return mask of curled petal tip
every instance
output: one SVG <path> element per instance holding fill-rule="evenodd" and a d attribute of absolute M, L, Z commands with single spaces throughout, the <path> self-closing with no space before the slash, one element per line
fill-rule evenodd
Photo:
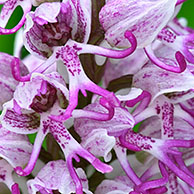
<path fill-rule="evenodd" d="M 15 168 L 14 167 L 14 171 L 20 176 L 26 176 L 30 174 L 31 172 L 28 173 L 23 170 L 22 167 L 18 166 Z"/>
<path fill-rule="evenodd" d="M 175 55 L 175 57 L 180 67 L 180 73 L 184 71 L 186 69 L 187 65 L 184 57 L 180 51 L 177 51 Z"/>
<path fill-rule="evenodd" d="M 153 49 L 152 51 L 151 45 L 150 45 L 145 48 L 144 49 L 146 54 L 151 61 L 153 63 L 159 67 L 168 71 L 176 73 L 181 73 L 186 69 L 187 65 L 184 57 L 181 52 L 177 51 L 175 54 L 176 62 L 173 58 L 173 60 L 176 65 L 176 66 L 169 65 L 162 61 L 155 55 Z"/>
<path fill-rule="evenodd" d="M 31 81 L 30 80 L 30 74 L 29 74 L 25 76 L 21 76 L 20 67 L 20 60 L 17 58 L 15 56 L 11 63 L 11 68 L 12 74 L 15 80 L 21 82 Z"/>
<path fill-rule="evenodd" d="M 126 31 L 124 35 L 126 39 L 127 38 L 128 39 L 131 44 L 130 50 L 131 48 L 131 53 L 133 53 L 137 47 L 137 40 L 133 33 L 129 31 Z"/>
<path fill-rule="evenodd" d="M 132 40 L 136 43 L 137 43 L 136 38 L 132 32 L 130 31 L 126 31 L 124 34 L 125 38 Z"/>
<path fill-rule="evenodd" d="M 109 165 L 105 164 L 98 159 L 95 159 L 93 163 L 92 161 L 92 165 L 100 172 L 103 173 L 108 173 L 112 171 L 114 169 Z"/>

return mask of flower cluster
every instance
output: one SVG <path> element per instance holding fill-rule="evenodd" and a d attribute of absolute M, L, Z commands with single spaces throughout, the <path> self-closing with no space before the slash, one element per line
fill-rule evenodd
<path fill-rule="evenodd" d="M 108 0 L 104 1 L 92 0 L 0 0 L 3 5 L 0 16 L 0 31 L 1 35 L 16 33 L 13 57 L 5 53 L 0 53 L 0 108 L 2 112 L 0 118 L 0 182 L 4 182 L 13 194 L 27 193 L 34 194 L 38 192 L 42 194 L 51 194 L 55 193 L 68 194 L 74 193 L 79 194 L 161 194 L 165 193 L 182 194 L 194 194 L 194 30 L 188 27 L 185 19 L 177 19 L 176 16 L 185 0 Z M 14 11 L 19 5 L 23 10 L 23 16 L 16 26 L 11 29 L 7 29 L 7 24 Z M 24 47 L 29 53 L 24 57 L 21 52 Z M 20 184 L 20 179 L 24 180 L 26 187 Z M 31 140 L 31 134 L 35 134 L 35 141 Z"/>

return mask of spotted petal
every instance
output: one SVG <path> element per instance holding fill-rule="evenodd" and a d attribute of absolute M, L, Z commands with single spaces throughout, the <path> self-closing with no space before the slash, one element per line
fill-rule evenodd
<path fill-rule="evenodd" d="M 125 131 L 132 128 L 134 125 L 134 119 L 126 109 L 119 107 L 117 107 L 116 106 L 114 115 L 112 119 L 107 121 L 101 121 L 89 119 L 82 118 L 78 119 L 75 119 L 74 125 L 75 129 L 79 134 L 81 137 L 85 137 L 89 133 L 95 129 L 106 129 L 108 133 L 108 135 L 118 136 L 124 132 L 122 131 Z M 102 106 L 98 103 L 93 103 L 84 108 L 86 110 L 90 110 L 102 113 L 107 113 L 108 111 Z"/>
<path fill-rule="evenodd" d="M 73 182 L 73 180 L 69 172 L 65 162 L 63 160 L 60 160 L 56 161 L 52 161 L 46 164 L 41 170 L 35 178 L 36 179 L 32 179 L 27 182 L 29 194 L 36 194 L 36 192 L 40 191 L 41 193 L 43 192 L 47 194 L 52 192 L 52 190 L 57 190 L 61 193 L 66 194 L 74 193 L 75 191 L 75 186 Z M 76 171 L 80 179 L 83 186 L 83 191 L 87 194 L 91 194 L 91 193 L 88 189 L 88 183 L 87 178 L 84 172 L 81 168 L 76 169 Z"/>
<path fill-rule="evenodd" d="M 13 166 L 12 168 L 8 162 L 3 159 L 1 159 L 0 162 L 0 182 L 1 182 L 5 183 L 12 193 L 17 193 L 19 192 L 19 188 L 18 186 L 14 181 L 12 176 Z"/>
<path fill-rule="evenodd" d="M 14 133 L 9 131 L 1 126 L 0 127 L 0 156 L 6 160 L 11 164 L 11 166 L 15 167 L 19 165 L 21 165 L 22 166 L 26 164 L 29 159 L 32 150 L 32 146 L 29 142 L 27 136 Z"/>
<path fill-rule="evenodd" d="M 96 156 L 99 157 L 101 156 L 104 157 L 105 161 L 106 162 L 110 161 L 112 156 L 111 153 L 111 151 L 114 146 L 116 142 L 115 143 L 115 138 L 107 135 L 107 133 L 106 129 L 95 129 L 89 133 L 88 134 L 86 137 L 82 138 L 82 140 L 81 145 L 90 152 Z"/>
<path fill-rule="evenodd" d="M 192 95 L 189 90 L 193 88 L 194 78 L 193 74 L 188 70 L 188 69 L 181 73 L 177 75 L 177 73 L 169 72 L 152 65 L 148 65 L 143 68 L 136 74 L 134 76 L 133 80 L 133 84 L 134 86 L 150 92 L 152 96 L 152 101 L 158 97 L 159 95 L 167 93 L 179 92 L 180 95 L 178 95 L 173 98 L 173 94 L 171 99 L 175 101 L 173 102 L 178 102 L 180 97 L 186 94 L 188 94 L 190 99 Z M 185 100 L 189 97 L 185 97 L 187 98 L 183 100 Z"/>
<path fill-rule="evenodd" d="M 129 181 L 128 177 L 124 176 L 120 176 L 120 177 L 115 178 L 115 180 L 104 180 L 97 188 L 95 192 L 95 194 L 118 194 L 116 193 L 123 194 L 127 194 L 131 191 L 133 190 L 133 184 Z"/>
<path fill-rule="evenodd" d="M 152 42 L 156 37 L 159 32 L 168 22 L 171 18 L 173 16 L 176 2 L 176 0 L 158 0 L 154 1 L 148 0 L 136 0 L 132 1 L 124 0 L 109 0 L 101 10 L 99 16 L 101 24 L 106 32 L 105 39 L 112 45 L 122 47 L 130 44 L 124 40 L 124 32 L 127 30 L 131 31 L 137 39 L 138 44 L 138 48 L 142 48 L 146 46 Z"/>

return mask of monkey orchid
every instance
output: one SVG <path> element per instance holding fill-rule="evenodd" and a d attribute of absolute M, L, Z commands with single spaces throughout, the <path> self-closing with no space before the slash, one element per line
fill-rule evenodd
<path fill-rule="evenodd" d="M 26 176 L 28 193 L 52 194 L 56 193 L 71 194 L 92 194 L 91 189 L 96 194 L 148 194 L 181 193 L 190 194 L 194 193 L 194 88 L 194 30 L 187 27 L 185 20 L 179 20 L 175 18 L 184 0 L 26 0 L 0 0 L 2 7 L 0 14 L 0 34 L 9 34 L 18 32 L 14 46 L 14 56 L 0 53 L 0 120 L 0 181 L 6 184 L 13 194 L 19 194 L 21 185 L 11 177 L 14 170 L 18 176 Z M 8 24 L 17 7 L 22 7 L 23 15 L 21 19 L 12 29 L 8 29 Z M 33 170 L 39 157 L 44 166 L 38 173 Z M 103 175 L 96 181 L 96 173 L 91 172 L 91 167 L 97 171 L 110 174 Z M 27 139 L 29 134 L 35 134 L 35 140 L 32 146 Z M 42 149 L 43 142 L 47 137 L 46 150 Z M 27 56 L 23 53 L 25 47 L 29 53 Z M 120 166 L 113 169 L 115 163 Z M 106 48 L 102 45 L 106 42 Z"/>
<path fill-rule="evenodd" d="M 15 169 L 16 173 L 21 176 L 25 176 L 31 173 L 35 165 L 44 139 L 48 133 L 51 133 L 55 139 L 62 149 L 66 159 L 66 164 L 72 178 L 74 182 L 76 189 L 76 193 L 83 194 L 81 181 L 76 172 L 74 168 L 72 163 L 74 158 L 79 163 L 79 155 L 85 159 L 89 162 L 99 171 L 103 173 L 109 172 L 113 169 L 110 166 L 103 163 L 80 145 L 71 135 L 65 127 L 62 122 L 53 120 L 49 117 L 53 114 L 62 114 L 65 110 L 60 108 L 57 99 L 57 90 L 62 91 L 64 96 L 64 98 L 68 99 L 68 90 L 66 89 L 65 84 L 62 78 L 59 74 L 55 72 L 56 73 L 44 74 L 36 74 L 32 76 L 32 80 L 30 82 L 20 83 L 15 91 L 13 100 L 10 101 L 4 104 L 4 110 L 2 114 L 2 124 L 7 127 L 12 131 L 23 134 L 29 134 L 33 133 L 38 132 L 36 138 L 30 160 L 29 159 L 28 164 L 23 170 L 21 166 L 17 166 Z M 104 119 L 104 117 L 108 119 L 110 115 L 96 113 L 92 111 L 76 110 L 72 113 L 74 117 L 87 117 L 96 119 L 100 118 Z M 66 105 L 68 103 L 66 100 Z"/>
<path fill-rule="evenodd" d="M 90 33 L 90 13 L 88 5 L 84 8 L 85 3 L 73 3 L 70 1 L 65 1 L 61 3 L 53 2 L 55 3 L 43 3 L 33 12 L 29 13 L 25 33 L 25 46 L 31 53 L 44 58 L 50 57 L 34 71 L 37 72 L 42 73 L 55 63 L 63 63 L 67 70 L 69 81 L 69 104 L 65 113 L 59 116 L 53 116 L 52 118 L 56 120 L 65 120 L 70 117 L 78 102 L 78 92 L 81 91 L 85 97 L 86 95 L 86 90 L 102 96 L 108 100 L 109 100 L 112 106 L 119 106 L 118 99 L 115 98 L 114 94 L 100 87 L 92 82 L 85 74 L 78 56 L 85 53 L 90 53 L 115 58 L 122 58 L 133 53 L 136 48 L 136 40 L 132 32 L 126 31 L 124 36 L 131 43 L 131 47 L 121 51 L 108 49 L 92 45 L 86 44 Z M 18 67 L 19 59 L 14 59 L 12 65 L 14 77 L 19 81 L 30 81 L 30 74 L 24 77 L 20 77 L 19 69 Z M 81 11 L 82 15 L 79 15 Z"/>
<path fill-rule="evenodd" d="M 161 161 L 173 172 L 181 179 L 185 182 L 192 187 L 194 187 L 193 180 L 194 180 L 194 176 L 193 175 L 186 167 L 182 166 L 184 164 L 181 156 L 181 152 L 177 149 L 175 149 L 180 147 L 187 148 L 193 148 L 194 144 L 193 140 L 182 140 L 174 139 L 164 140 L 160 139 L 152 138 L 149 136 L 145 136 L 139 133 L 135 133 L 130 131 L 124 135 L 120 138 L 121 144 L 125 147 L 131 150 L 138 151 L 145 151 L 151 154 Z M 176 160 L 177 164 L 174 163 Z"/>
<path fill-rule="evenodd" d="M 173 129 L 174 133 L 174 139 L 190 140 L 194 139 L 193 127 L 186 122 L 182 120 L 179 118 L 175 118 L 174 121 Z M 139 129 L 140 132 L 145 135 L 148 136 L 156 138 L 160 138 L 162 129 L 161 124 L 159 119 L 151 117 L 143 122 Z M 192 189 L 188 184 L 182 181 L 174 174 L 172 170 L 168 169 L 169 179 L 167 186 L 169 192 L 173 192 L 178 193 L 178 192 L 182 193 L 183 192 L 187 193 L 186 190 L 188 190 L 188 191 Z M 174 159 L 181 164 L 178 166 L 188 174 L 192 176 L 193 168 L 193 156 L 194 150 L 193 148 L 189 149 L 185 149 L 181 148 L 183 160 L 186 162 L 184 163 L 180 163 L 182 161 L 178 160 L 177 161 L 177 157 Z M 187 165 L 188 169 L 184 166 Z"/>
<path fill-rule="evenodd" d="M 110 185 L 105 188 L 104 184 L 108 184 L 109 180 L 105 180 L 102 184 L 102 189 L 100 185 L 96 192 L 103 193 L 109 193 L 111 189 L 113 193 L 117 191 L 118 192 L 123 193 L 135 190 L 137 192 L 146 192 L 148 191 L 153 193 L 157 191 L 161 193 L 167 192 L 164 186 L 168 180 L 166 170 L 161 166 L 161 172 L 164 178 L 156 180 L 150 182 L 146 180 L 142 181 L 134 172 L 126 157 L 126 149 L 121 147 L 123 145 L 119 143 L 118 137 L 127 132 L 132 130 L 134 123 L 133 119 L 128 111 L 124 108 L 119 108 L 115 108 L 115 113 L 112 119 L 108 121 L 95 121 L 91 119 L 80 118 L 76 119 L 75 118 L 74 127 L 76 131 L 80 136 L 82 140 L 81 145 L 96 156 L 103 156 L 106 162 L 111 159 L 111 150 L 114 149 L 119 162 L 124 170 L 128 177 L 126 180 L 131 180 L 132 184 L 129 186 L 125 186 L 125 188 L 123 184 L 118 183 L 114 186 L 114 181 L 110 181 Z M 91 104 L 84 108 L 84 110 L 90 110 L 102 113 L 106 111 L 98 102 L 94 102 L 96 103 Z M 128 95 L 128 100 L 130 100 L 130 95 Z M 138 96 L 134 96 L 134 98 L 138 98 Z M 141 94 L 140 96 L 145 94 Z M 119 99 L 121 98 L 119 95 Z M 155 171 L 152 173 L 156 173 Z"/>
<path fill-rule="evenodd" d="M 173 123 L 174 117 L 180 118 L 189 123 L 192 127 L 194 123 L 193 118 L 184 107 L 178 103 L 183 103 L 187 100 L 192 99 L 194 94 L 193 91 L 193 86 L 194 78 L 192 73 L 188 69 L 184 72 L 178 75 L 172 72 L 167 72 L 154 66 L 151 64 L 146 64 L 148 65 L 141 69 L 138 73 L 134 75 L 133 85 L 137 87 L 141 87 L 141 89 L 150 93 L 152 97 L 151 102 L 147 108 L 143 107 L 140 112 L 134 111 L 133 116 L 135 116 L 135 121 L 137 123 L 146 119 L 153 116 L 156 116 L 160 118 L 162 125 L 162 138 L 172 138 L 174 133 L 173 127 Z M 130 105 L 129 101 L 128 103 L 129 107 Z"/>

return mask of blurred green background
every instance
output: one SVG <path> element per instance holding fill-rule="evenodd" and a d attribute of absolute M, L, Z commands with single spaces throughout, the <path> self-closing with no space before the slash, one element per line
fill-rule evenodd
<path fill-rule="evenodd" d="M 194 0 L 187 0 L 183 5 L 179 14 L 178 13 L 178 17 L 183 17 L 187 18 L 188 22 L 188 25 L 193 28 L 194 28 Z M 14 35 L 1 35 L 0 38 L 0 50 L 1 52 L 5 52 L 11 54 L 13 54 L 13 49 Z M 11 20 L 8 24 L 8 28 L 10 28 L 17 24 L 20 19 L 22 15 L 21 12 L 22 14 L 21 8 L 18 7 L 14 13 L 13 14 Z"/>

